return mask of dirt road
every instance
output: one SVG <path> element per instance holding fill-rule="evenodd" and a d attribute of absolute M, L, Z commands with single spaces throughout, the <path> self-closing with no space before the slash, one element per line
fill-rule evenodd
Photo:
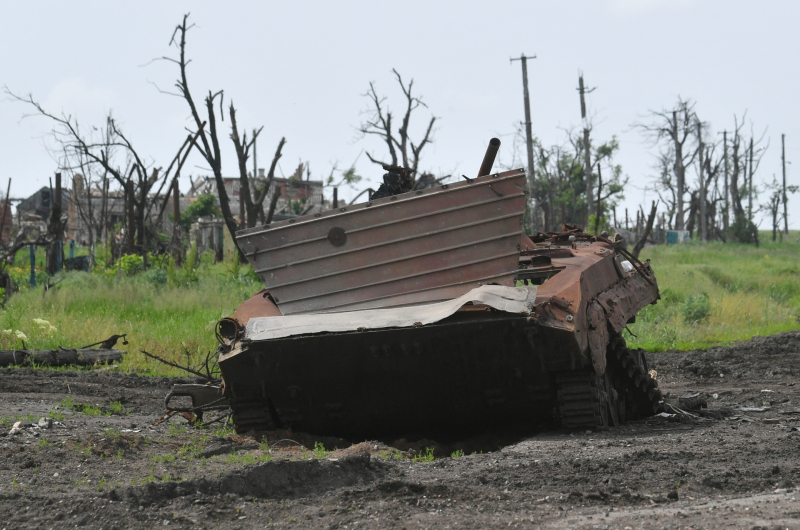
<path fill-rule="evenodd" d="M 679 528 L 798 528 L 800 485 L 800 381 L 800 331 L 710 350 L 648 355 L 651 368 L 657 369 L 660 388 L 674 396 L 700 391 L 710 409 L 727 413 L 724 419 L 683 423 L 660 417 L 600 432 L 566 433 L 555 429 L 518 440 L 496 435 L 436 449 L 449 454 L 461 448 L 464 452 L 424 462 L 424 449 L 434 442 L 364 442 L 348 447 L 344 441 L 273 432 L 267 441 L 258 441 L 217 428 L 191 429 L 180 418 L 154 427 L 153 422 L 163 412 L 163 397 L 172 383 L 183 380 L 108 373 L 7 369 L 0 371 L 0 414 L 5 420 L 0 439 L 0 528 L 256 528 L 267 527 L 328 528 Z M 52 428 L 25 426 L 49 415 L 54 421 Z M 6 434 L 17 420 L 23 420 L 19 434 Z"/>

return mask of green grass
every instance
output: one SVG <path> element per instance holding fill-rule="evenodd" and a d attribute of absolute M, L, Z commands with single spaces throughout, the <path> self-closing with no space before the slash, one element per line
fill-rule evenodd
<path fill-rule="evenodd" d="M 431 462 L 435 460 L 433 448 L 427 447 L 422 451 L 413 457 L 413 462 Z"/>
<path fill-rule="evenodd" d="M 100 267 L 93 273 L 74 272 L 56 275 L 57 287 L 44 294 L 42 286 L 44 279 L 37 278 L 37 288 L 28 287 L 24 255 L 17 258 L 18 267 L 10 267 L 12 278 L 20 284 L 20 292 L 13 295 L 0 313 L 0 349 L 21 348 L 25 344 L 28 348 L 45 349 L 64 347 L 79 347 L 100 341 L 114 334 L 127 334 L 128 346 L 118 342 L 116 347 L 129 352 L 119 367 L 124 371 L 148 369 L 154 375 L 185 375 L 184 373 L 147 358 L 139 351 L 143 349 L 175 361 L 185 362 L 184 349 L 199 358 L 216 349 L 214 326 L 219 319 L 230 315 L 239 304 L 264 286 L 248 266 L 235 266 L 231 261 L 214 265 L 211 255 L 203 255 L 197 267 L 153 269 L 131 275 L 117 269 Z M 21 332 L 25 338 L 20 338 L 17 332 Z"/>
<path fill-rule="evenodd" d="M 704 245 L 693 243 L 684 245 L 649 247 L 642 252 L 641 259 L 649 258 L 656 275 L 662 298 L 656 305 L 646 307 L 637 315 L 637 322 L 629 327 L 639 338 L 634 338 L 624 332 L 629 345 L 653 351 L 694 349 L 749 339 L 753 336 L 800 329 L 800 243 L 794 242 L 800 234 L 791 231 L 788 241 L 773 243 L 768 241 L 765 233 L 761 234 L 762 245 L 758 248 L 751 245 L 726 244 L 715 242 Z"/>
<path fill-rule="evenodd" d="M 147 358 L 138 351 L 142 349 L 185 364 L 184 349 L 198 359 L 215 350 L 214 327 L 219 318 L 229 316 L 241 302 L 263 287 L 249 265 L 237 265 L 229 254 L 224 263 L 214 264 L 211 254 L 202 255 L 197 266 L 153 268 L 158 263 L 151 257 L 149 270 L 137 272 L 139 264 L 128 258 L 123 269 L 98 265 L 92 274 L 78 272 L 56 275 L 57 287 L 43 293 L 44 273 L 37 269 L 37 288 L 28 287 L 27 250 L 22 250 L 9 272 L 21 288 L 0 311 L 0 349 L 33 348 L 81 347 L 104 339 L 113 334 L 128 334 L 129 345 L 116 347 L 129 351 L 118 369 L 128 372 L 135 370 L 154 375 L 185 375 L 180 371 Z M 795 242 L 800 233 L 794 231 L 784 243 L 770 243 L 762 232 L 762 246 L 714 243 L 651 247 L 644 249 L 641 258 L 650 258 L 660 286 L 662 301 L 639 312 L 637 323 L 629 326 L 638 338 L 625 335 L 631 346 L 655 350 L 700 348 L 800 328 L 800 243 Z M 98 250 L 97 264 L 107 263 L 106 249 Z M 110 410 L 121 414 L 121 404 L 111 403 Z M 230 431 L 226 425 L 218 428 L 222 436 Z M 37 265 L 44 259 L 41 251 L 37 253 Z M 62 408 L 74 407 L 74 403 L 61 403 Z"/>

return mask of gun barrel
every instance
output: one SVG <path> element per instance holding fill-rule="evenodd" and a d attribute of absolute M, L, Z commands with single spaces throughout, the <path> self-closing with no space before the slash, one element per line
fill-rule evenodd
<path fill-rule="evenodd" d="M 501 142 L 498 138 L 492 138 L 489 143 L 482 163 L 479 170 L 478 177 L 488 175 L 490 174 Z"/>

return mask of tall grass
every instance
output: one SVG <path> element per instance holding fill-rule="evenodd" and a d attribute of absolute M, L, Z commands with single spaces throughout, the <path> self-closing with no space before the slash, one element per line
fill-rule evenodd
<path fill-rule="evenodd" d="M 240 303 L 262 287 L 260 280 L 252 272 L 252 268 L 229 263 L 213 264 L 211 255 L 204 255 L 197 266 L 174 267 L 168 261 L 163 263 L 164 268 L 154 268 L 135 274 L 101 268 L 93 273 L 73 272 L 56 275 L 56 287 L 45 292 L 41 285 L 31 289 L 23 284 L 20 292 L 11 296 L 0 316 L 0 349 L 22 348 L 23 344 L 29 348 L 48 349 L 60 347 L 79 347 L 100 341 L 114 334 L 128 334 L 128 346 L 116 346 L 129 352 L 121 366 L 125 370 L 148 368 L 154 373 L 169 374 L 178 373 L 138 353 L 142 349 L 175 360 L 181 359 L 186 349 L 192 354 L 202 356 L 215 349 L 214 326 L 219 319 L 230 315 Z M 27 338 L 19 338 L 17 331 L 21 331 Z M 47 321 L 51 327 L 42 324 L 41 320 Z"/>
<path fill-rule="evenodd" d="M 636 324 L 628 326 L 639 338 L 626 336 L 629 343 L 636 347 L 654 350 L 702 348 L 717 344 L 749 339 L 753 336 L 800 329 L 800 245 L 795 241 L 796 233 L 783 243 L 764 242 L 759 248 L 750 245 L 726 244 L 715 242 L 704 245 L 693 243 L 682 245 L 649 247 L 644 250 L 641 257 L 650 259 L 660 287 L 662 299 L 655 305 L 647 307 L 638 314 Z"/>
<path fill-rule="evenodd" d="M 0 349 L 35 348 L 79 347 L 102 340 L 114 334 L 128 334 L 129 345 L 123 347 L 129 352 L 120 367 L 125 370 L 148 369 L 154 374 L 175 375 L 181 373 L 142 356 L 141 348 L 176 361 L 182 359 L 184 350 L 203 357 L 216 348 L 213 327 L 220 318 L 231 315 L 235 308 L 263 286 L 249 265 L 239 265 L 229 253 L 224 263 L 214 264 L 212 254 L 201 255 L 195 264 L 192 250 L 185 266 L 176 268 L 169 260 L 149 259 L 149 269 L 141 273 L 133 259 L 124 265 L 105 266 L 105 249 L 99 249 L 96 271 L 91 274 L 79 272 L 57 275 L 55 288 L 45 292 L 42 286 L 47 277 L 37 270 L 37 288 L 27 287 L 29 257 L 22 251 L 15 266 L 8 269 L 21 288 L 0 311 Z M 782 244 L 765 243 L 760 247 L 717 243 L 651 247 L 645 249 L 641 257 L 651 259 L 663 299 L 639 312 L 636 323 L 628 326 L 638 337 L 626 336 L 632 346 L 655 350 L 700 348 L 800 328 L 800 246 L 795 235 Z"/>

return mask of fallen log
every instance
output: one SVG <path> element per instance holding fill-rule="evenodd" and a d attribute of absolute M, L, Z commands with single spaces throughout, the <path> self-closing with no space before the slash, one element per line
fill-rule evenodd
<path fill-rule="evenodd" d="M 122 354 L 126 352 L 114 349 L 71 349 L 61 348 L 56 350 L 0 350 L 0 367 L 15 365 L 72 366 L 82 366 L 98 364 L 106 364 L 122 361 Z"/>

